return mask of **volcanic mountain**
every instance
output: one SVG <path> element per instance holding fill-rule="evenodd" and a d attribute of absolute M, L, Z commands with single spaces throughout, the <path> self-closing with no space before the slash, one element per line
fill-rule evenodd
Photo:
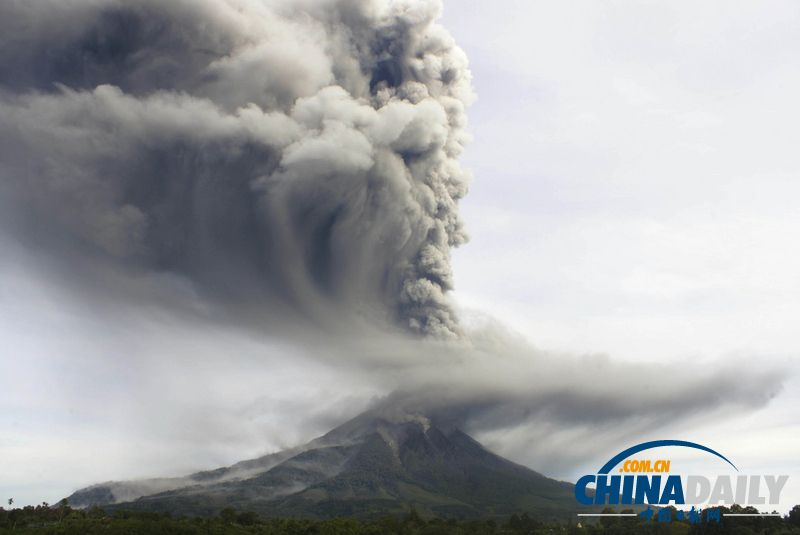
<path fill-rule="evenodd" d="M 366 519 L 378 518 L 388 514 L 402 515 L 414 508 L 424 517 L 487 518 L 507 519 L 511 514 L 526 512 L 541 519 L 566 518 L 575 514 L 579 505 L 574 497 L 574 484 L 554 480 L 492 453 L 456 427 L 441 429 L 420 415 L 393 421 L 365 413 L 303 446 L 212 471 L 195 473 L 186 477 L 128 482 L 110 482 L 82 489 L 68 497 L 69 503 L 77 507 L 100 505 L 108 510 L 121 509 L 159 511 L 170 511 L 174 514 L 214 515 L 225 507 L 255 511 L 264 516 L 322 519 L 338 516 L 354 516 Z"/>

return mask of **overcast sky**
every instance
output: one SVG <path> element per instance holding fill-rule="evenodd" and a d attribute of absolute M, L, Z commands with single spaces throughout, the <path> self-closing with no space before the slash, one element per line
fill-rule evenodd
<path fill-rule="evenodd" d="M 472 239 L 452 252 L 453 299 L 466 330 L 480 332 L 487 322 L 506 326 L 536 348 L 537 372 L 522 373 L 512 389 L 564 383 L 566 414 L 580 409 L 581 391 L 591 403 L 606 394 L 590 373 L 547 362 L 606 363 L 598 376 L 612 386 L 615 373 L 623 387 L 646 382 L 651 394 L 619 394 L 621 408 L 669 398 L 672 391 L 689 400 L 660 415 L 647 408 L 594 426 L 575 415 L 492 427 L 475 416 L 468 431 L 494 450 L 551 477 L 572 480 L 595 471 L 622 448 L 651 439 L 686 439 L 715 449 L 733 461 L 743 473 L 790 474 L 779 510 L 785 512 L 800 500 L 800 384 L 797 380 L 800 308 L 799 156 L 800 8 L 794 2 L 474 2 L 445 0 L 442 22 L 468 56 L 477 101 L 468 109 L 470 142 L 460 160 L 475 178 L 459 210 Z M 144 295 L 172 292 L 161 300 L 118 298 L 83 280 L 72 261 L 25 243 L 9 226 L 0 232 L 0 364 L 0 493 L 20 504 L 57 501 L 80 487 L 106 480 L 176 475 L 221 466 L 307 441 L 363 410 L 371 401 L 437 369 L 415 358 L 404 343 L 379 351 L 365 341 L 370 358 L 348 359 L 348 348 L 290 337 L 222 316 L 179 275 L 153 272 L 129 284 Z M 686 472 L 716 473 L 704 457 L 685 456 Z M 781 380 L 751 380 L 755 372 L 777 370 Z M 518 394 L 515 402 L 524 407 L 531 398 Z M 466 389 L 476 379 L 464 371 Z"/>
<path fill-rule="evenodd" d="M 734 356 L 765 366 L 780 361 L 795 374 L 798 369 L 800 302 L 800 180 L 800 104 L 795 96 L 800 92 L 800 6 L 791 2 L 500 2 L 446 2 L 443 22 L 469 56 L 478 100 L 469 112 L 472 141 L 462 160 L 477 177 L 461 208 L 473 239 L 453 254 L 457 302 L 500 317 L 538 347 L 577 353 L 604 353 L 619 360 L 661 362 L 686 359 L 685 376 L 721 367 Z M 680 424 L 669 432 L 724 451 L 745 474 L 778 470 L 791 475 L 782 508 L 800 502 L 800 455 L 800 382 L 790 378 L 780 396 L 750 418 L 737 413 L 687 428 Z M 590 465 L 568 472 L 572 478 L 594 471 Z M 658 388 L 659 376 L 642 377 Z M 649 438 L 670 438 L 663 431 Z"/>

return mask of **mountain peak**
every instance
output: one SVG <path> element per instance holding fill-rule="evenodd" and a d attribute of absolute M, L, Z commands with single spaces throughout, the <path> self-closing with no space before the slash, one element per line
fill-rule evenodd
<path fill-rule="evenodd" d="M 78 491 L 67 499 L 78 507 L 96 504 L 111 508 L 169 511 L 178 514 L 213 514 L 228 506 L 256 511 L 263 515 L 308 518 L 326 518 L 337 516 L 381 517 L 387 514 L 404 514 L 414 507 L 421 515 L 464 518 L 507 516 L 515 512 L 527 512 L 539 516 L 545 512 L 551 517 L 568 515 L 576 505 L 571 484 L 553 480 L 494 454 L 456 427 L 443 431 L 423 414 L 384 409 L 365 412 L 304 446 L 219 469 L 178 478 L 97 485 Z"/>
<path fill-rule="evenodd" d="M 383 432 L 391 435 L 396 430 L 409 425 L 414 425 L 422 428 L 423 432 L 427 432 L 431 425 L 431 421 L 421 413 L 407 413 L 400 410 L 391 410 L 383 409 L 367 411 L 344 423 L 321 437 L 322 440 L 340 444 L 348 441 L 357 440 L 365 435 L 376 432 Z"/>

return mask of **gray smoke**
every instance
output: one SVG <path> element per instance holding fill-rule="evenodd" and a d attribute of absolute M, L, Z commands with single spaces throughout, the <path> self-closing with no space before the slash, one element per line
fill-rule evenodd
<path fill-rule="evenodd" d="M 466 57 L 443 28 L 434 23 L 442 8 L 438 2 L 387 2 L 376 0 L 341 0 L 292 2 L 244 0 L 92 0 L 35 0 L 0 3 L 0 168 L 5 228 L 50 251 L 67 250 L 85 259 L 149 272 L 178 274 L 194 282 L 204 296 L 230 304 L 252 302 L 289 307 L 318 322 L 339 314 L 351 314 L 441 338 L 457 338 L 461 333 L 446 295 L 453 285 L 449 249 L 468 240 L 457 206 L 467 190 L 469 176 L 457 163 L 466 139 L 464 110 L 473 97 Z"/>
<path fill-rule="evenodd" d="M 465 109 L 473 98 L 466 57 L 436 20 L 441 8 L 439 1 L 323 0 L 3 0 L 0 13 L 0 282 L 42 278 L 48 287 L 76 289 L 88 306 L 72 307 L 26 290 L 12 299 L 0 291 L 0 310 L 16 321 L 5 332 L 24 338 L 21 351 L 8 344 L 10 377 L 37 370 L 33 388 L 9 383 L 8 391 L 39 398 L 54 395 L 38 375 L 51 373 L 68 393 L 51 405 L 75 407 L 83 414 L 134 414 L 124 420 L 131 437 L 163 436 L 175 451 L 257 444 L 294 445 L 327 430 L 370 405 L 394 421 L 433 421 L 462 426 L 516 455 L 548 445 L 562 458 L 581 444 L 594 447 L 601 436 L 659 430 L 699 414 L 734 414 L 763 407 L 780 392 L 784 371 L 747 362 L 732 366 L 633 365 L 602 358 L 544 354 L 493 324 L 482 328 L 460 327 L 446 293 L 453 288 L 449 249 L 468 240 L 457 209 L 471 178 L 457 163 L 465 143 Z M 189 305 L 163 312 L 169 289 Z M 299 355 L 280 347 L 268 358 L 272 341 L 286 337 Z M 107 380 L 91 380 L 99 367 L 113 361 Z M 33 311 L 30 318 L 14 309 L 22 301 Z M 291 434 L 299 418 L 309 436 Z M 551 437 L 568 436 L 569 452 Z M 324 328 L 293 321 L 299 315 Z M 405 330 L 427 337 L 409 340 Z M 525 440 L 542 437 L 535 449 Z"/>

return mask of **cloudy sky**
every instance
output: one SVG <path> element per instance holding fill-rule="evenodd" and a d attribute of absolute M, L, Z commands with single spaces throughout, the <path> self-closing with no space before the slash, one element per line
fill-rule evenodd
<path fill-rule="evenodd" d="M 468 55 L 479 99 L 469 113 L 474 140 L 461 160 L 477 177 L 461 208 L 472 235 L 471 243 L 455 252 L 456 300 L 464 306 L 487 311 L 510 325 L 539 347 L 574 353 L 605 353 L 613 359 L 635 362 L 681 361 L 685 378 L 744 362 L 766 367 L 779 362 L 788 373 L 783 392 L 765 408 L 749 416 L 738 411 L 702 424 L 653 433 L 651 439 L 676 435 L 705 444 L 714 443 L 751 472 L 782 470 L 790 475 L 784 506 L 800 502 L 799 470 L 800 422 L 795 410 L 800 399 L 800 385 L 795 378 L 800 340 L 796 326 L 800 315 L 800 219 L 796 207 L 800 193 L 798 152 L 800 107 L 795 96 L 800 90 L 800 7 L 790 2 L 506 2 L 490 6 L 477 2 L 450 2 L 442 20 Z M 652 374 L 642 378 L 657 388 L 670 380 Z M 569 475 L 594 472 L 591 463 Z"/>
<path fill-rule="evenodd" d="M 197 17 L 213 21 L 214 35 L 179 34 L 195 46 L 151 29 L 181 25 L 190 18 L 180 7 L 95 13 L 75 1 L 68 30 L 38 2 L 21 16 L 40 30 L 27 37 L 5 33 L 19 45 L 0 57 L 5 213 L 0 222 L 0 363 L 0 491 L 20 504 L 56 501 L 83 486 L 111 479 L 169 476 L 220 466 L 308 441 L 395 391 L 447 392 L 446 401 L 431 395 L 415 410 L 450 409 L 468 431 L 496 451 L 550 476 L 574 481 L 629 445 L 660 438 L 691 440 L 718 450 L 746 473 L 791 474 L 779 510 L 800 502 L 800 436 L 797 321 L 800 317 L 798 183 L 799 8 L 789 2 L 679 4 L 672 2 L 445 2 L 441 22 L 462 50 L 426 21 L 439 11 L 434 1 L 391 12 L 374 3 L 335 3 L 352 35 L 373 46 L 354 53 L 318 2 L 296 3 L 314 14 L 312 24 L 288 7 L 265 12 L 242 0 L 259 24 L 245 23 L 210 1 Z M 75 66 L 47 51 L 86 45 L 86 36 L 113 31 L 132 17 L 142 29 L 126 43 L 139 59 Z M 470 142 L 461 156 L 463 106 L 472 102 L 470 83 L 478 97 L 468 110 Z M 392 44 L 406 38 L 426 61 L 397 56 Z M 716 473 L 699 459 L 685 458 L 687 471 Z M 121 184 L 127 203 L 107 192 L 108 184 Z M 196 187 L 191 214 L 181 192 Z M 178 192 L 165 197 L 159 179 Z M 412 72 L 418 83 L 398 86 Z"/>

